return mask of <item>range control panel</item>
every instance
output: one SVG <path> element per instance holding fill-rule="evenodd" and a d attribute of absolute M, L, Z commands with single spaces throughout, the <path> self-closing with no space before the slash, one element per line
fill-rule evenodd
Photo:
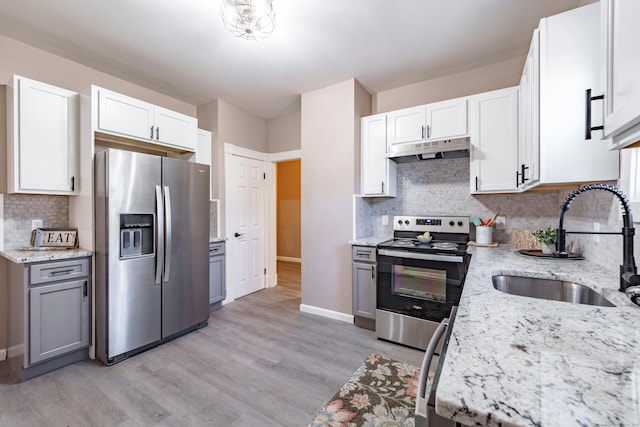
<path fill-rule="evenodd" d="M 426 231 L 433 232 L 461 233 L 470 234 L 470 217 L 454 216 L 394 216 L 394 231 L 411 231 L 422 232 Z"/>

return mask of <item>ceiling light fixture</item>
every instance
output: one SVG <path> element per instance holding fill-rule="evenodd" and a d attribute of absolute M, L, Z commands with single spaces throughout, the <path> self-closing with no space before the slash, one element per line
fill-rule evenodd
<path fill-rule="evenodd" d="M 237 36 L 249 40 L 255 40 L 268 37 L 273 31 L 275 27 L 275 14 L 273 8 L 272 0 L 221 0 L 221 13 L 222 19 L 227 29 Z"/>

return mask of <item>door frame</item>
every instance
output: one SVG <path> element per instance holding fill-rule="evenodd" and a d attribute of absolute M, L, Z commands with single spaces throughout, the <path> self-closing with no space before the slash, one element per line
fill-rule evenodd
<path fill-rule="evenodd" d="M 277 184 L 276 177 L 276 163 L 294 160 L 301 160 L 301 150 L 292 150 L 275 153 L 269 153 L 267 156 L 267 162 L 265 170 L 267 171 L 267 192 L 266 196 L 267 202 L 267 222 L 268 226 L 267 235 L 267 245 L 265 253 L 267 257 L 268 287 L 273 287 L 277 285 L 277 217 L 276 209 L 277 207 L 277 193 L 276 188 Z"/>
<path fill-rule="evenodd" d="M 225 236 L 227 229 L 228 219 L 232 215 L 231 206 L 227 199 L 231 191 L 230 166 L 233 155 L 252 159 L 264 162 L 264 169 L 266 174 L 265 193 L 264 201 L 265 205 L 264 213 L 265 235 L 264 250 L 267 273 L 265 277 L 265 288 L 270 288 L 277 285 L 277 262 L 276 207 L 277 203 L 276 194 L 276 163 L 293 160 L 301 160 L 301 150 L 294 150 L 275 153 L 265 153 L 241 147 L 228 143 L 224 143 L 225 198 L 224 209 Z M 230 257 L 225 256 L 225 265 L 228 278 L 233 276 L 234 272 L 231 270 Z M 223 305 L 235 301 L 235 295 L 231 292 L 227 292 L 227 298 L 223 301 Z"/>

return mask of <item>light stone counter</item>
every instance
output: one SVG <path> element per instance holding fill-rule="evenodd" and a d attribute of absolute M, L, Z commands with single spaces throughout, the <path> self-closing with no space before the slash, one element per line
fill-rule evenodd
<path fill-rule="evenodd" d="M 91 256 L 93 252 L 83 249 L 67 249 L 65 250 L 56 250 L 34 251 L 8 250 L 0 251 L 0 255 L 9 260 L 15 263 L 31 263 L 44 261 L 61 260 L 74 258 Z"/>
<path fill-rule="evenodd" d="M 443 416 L 468 425 L 512 426 L 640 426 L 640 307 L 634 305 L 618 290 L 619 276 L 588 261 L 561 260 L 532 258 L 516 254 L 509 245 L 498 248 L 471 248 L 472 259 L 448 348 L 436 397 L 436 411 Z M 491 277 L 496 274 L 508 274 L 568 280 L 586 285 L 601 293 L 618 307 L 598 307 L 514 296 L 494 290 Z"/>
<path fill-rule="evenodd" d="M 350 240 L 348 243 L 352 245 L 363 246 L 376 246 L 380 243 L 393 238 L 393 236 L 389 235 L 383 236 L 373 236 L 358 238 L 354 240 Z"/>

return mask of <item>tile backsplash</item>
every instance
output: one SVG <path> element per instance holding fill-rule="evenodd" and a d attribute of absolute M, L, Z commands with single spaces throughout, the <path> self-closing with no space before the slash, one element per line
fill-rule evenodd
<path fill-rule="evenodd" d="M 219 237 L 218 223 L 219 207 L 219 200 L 212 200 L 210 203 L 210 214 L 209 233 L 210 241 Z"/>
<path fill-rule="evenodd" d="M 26 195 L 14 194 L 6 194 L 4 197 L 4 249 L 9 250 L 30 245 L 31 227 L 31 221 L 34 219 L 42 219 L 44 223 L 44 228 L 68 228 L 69 207 L 68 196 L 62 196 Z"/>
<path fill-rule="evenodd" d="M 511 242 L 511 229 L 518 228 L 532 230 L 558 226 L 561 206 L 573 190 L 549 192 L 531 192 L 516 194 L 469 195 L 469 158 L 456 159 L 439 159 L 398 165 L 398 198 L 355 198 L 356 238 L 378 235 L 391 235 L 393 231 L 392 215 L 456 215 L 489 217 L 499 210 L 506 218 L 506 229 L 493 231 L 493 240 L 500 242 Z M 585 192 L 575 199 L 565 217 L 566 230 L 583 231 L 593 231 L 594 222 L 599 222 L 601 231 L 620 232 L 622 227 L 621 205 L 614 195 L 606 191 L 595 190 Z M 618 235 L 599 235 L 597 243 L 593 235 L 581 235 L 569 234 L 567 238 L 568 247 L 571 251 L 583 254 L 585 258 L 617 274 L 622 260 L 622 237 Z M 634 253 L 640 254 L 640 237 L 634 238 Z M 383 227 L 381 219 L 383 215 L 389 215 L 389 224 Z M 471 226 L 471 239 L 475 239 L 475 228 Z M 619 182 L 613 181 L 610 185 L 619 186 Z"/>
<path fill-rule="evenodd" d="M 506 227 L 502 230 L 494 230 L 493 239 L 499 242 L 509 242 L 511 237 L 511 229 L 518 228 L 533 230 L 557 225 L 560 205 L 557 192 L 545 193 L 539 192 L 515 194 L 502 194 L 470 195 L 470 179 L 469 158 L 458 159 L 437 159 L 397 165 L 397 198 L 356 198 L 356 237 L 365 237 L 371 235 L 391 235 L 393 231 L 392 215 L 458 215 L 474 217 L 491 218 L 497 210 L 506 217 Z M 389 224 L 383 227 L 381 219 L 383 215 L 389 215 Z M 471 226 L 471 238 L 475 240 L 475 228 Z"/>

